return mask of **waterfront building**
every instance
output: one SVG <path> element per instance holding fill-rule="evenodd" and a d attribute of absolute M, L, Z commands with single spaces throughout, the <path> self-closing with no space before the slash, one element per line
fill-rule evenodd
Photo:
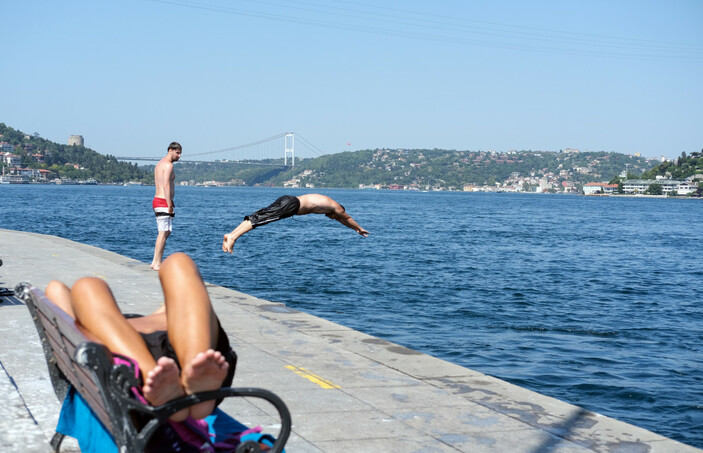
<path fill-rule="evenodd" d="M 52 171 L 44 169 L 40 169 L 38 170 L 40 174 L 39 179 L 43 181 L 48 181 L 53 173 Z"/>
<path fill-rule="evenodd" d="M 24 176 L 30 179 L 37 179 L 41 177 L 41 173 L 40 170 L 36 169 L 28 168 L 17 168 L 15 174 L 22 176 Z"/>
<path fill-rule="evenodd" d="M 625 180 L 622 182 L 623 186 L 623 192 L 627 194 L 632 194 L 645 193 L 652 184 L 661 185 L 663 194 L 666 195 L 672 192 L 675 192 L 680 195 L 684 195 L 697 191 L 697 186 L 691 177 L 690 180 L 683 180 L 663 179 L 649 180 L 637 179 Z"/>
<path fill-rule="evenodd" d="M 610 195 L 617 192 L 618 184 L 612 184 L 593 182 L 589 183 L 583 185 L 583 191 L 585 195 L 592 195 L 600 193 Z"/>

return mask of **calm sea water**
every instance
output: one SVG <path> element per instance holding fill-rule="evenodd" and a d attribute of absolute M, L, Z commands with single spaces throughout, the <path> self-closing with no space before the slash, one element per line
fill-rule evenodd
<path fill-rule="evenodd" d="M 252 188 L 211 188 L 177 187 L 175 229 L 167 244 L 166 255 L 180 250 L 193 256 L 207 281 L 289 306 L 444 359 L 703 448 L 703 246 L 703 201 L 473 193 L 319 190 L 341 202 L 371 236 L 366 239 L 321 215 L 294 217 L 252 231 L 238 240 L 233 257 L 220 251 L 222 237 L 250 213 L 285 193 L 302 194 L 299 190 Z M 56 235 L 100 247 L 150 263 L 156 231 L 150 204 L 154 187 L 0 185 L 1 227 Z"/>

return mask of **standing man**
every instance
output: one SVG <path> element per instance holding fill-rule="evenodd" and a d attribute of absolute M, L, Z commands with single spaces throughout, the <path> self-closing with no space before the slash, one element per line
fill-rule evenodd
<path fill-rule="evenodd" d="M 154 271 L 159 269 L 162 261 L 166 240 L 172 230 L 172 222 L 174 215 L 174 186 L 175 176 L 173 167 L 173 163 L 179 160 L 182 152 L 182 148 L 180 144 L 176 142 L 172 142 L 168 147 L 166 156 L 159 161 L 155 168 L 155 196 L 153 200 L 152 205 L 156 218 L 158 233 L 155 245 L 155 250 L 151 267 Z"/>
<path fill-rule="evenodd" d="M 234 244 L 240 236 L 259 226 L 296 215 L 323 214 L 328 217 L 355 231 L 363 237 L 367 237 L 370 233 L 363 228 L 348 214 L 343 206 L 328 196 L 317 194 L 307 194 L 299 196 L 283 195 L 267 207 L 259 210 L 250 215 L 244 217 L 244 221 L 239 224 L 231 233 L 224 235 L 223 239 L 222 250 L 232 254 Z"/>

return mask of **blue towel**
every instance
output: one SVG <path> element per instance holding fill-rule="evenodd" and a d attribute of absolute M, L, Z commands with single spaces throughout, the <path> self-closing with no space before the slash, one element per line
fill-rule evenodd
<path fill-rule="evenodd" d="M 119 453 L 116 445 L 111 435 L 91 409 L 81 395 L 71 387 L 63 403 L 56 431 L 77 439 L 82 453 Z M 244 432 L 248 428 L 219 409 L 216 409 L 212 414 L 204 419 L 208 424 L 209 433 L 215 433 L 217 443 L 219 436 L 225 437 L 230 433 Z"/>
<path fill-rule="evenodd" d="M 65 398 L 62 406 L 59 421 L 56 430 L 58 432 L 72 437 L 78 440 L 81 452 L 90 453 L 94 452 L 119 453 L 116 445 L 109 432 L 90 408 L 82 396 L 71 386 Z"/>

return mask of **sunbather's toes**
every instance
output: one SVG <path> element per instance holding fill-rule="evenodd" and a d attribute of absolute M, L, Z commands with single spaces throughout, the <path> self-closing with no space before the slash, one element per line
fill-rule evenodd
<path fill-rule="evenodd" d="M 157 366 L 147 374 L 143 388 L 143 392 L 146 399 L 154 406 L 158 406 L 166 403 L 174 399 L 185 395 L 185 391 L 181 385 L 178 366 L 174 360 L 166 357 L 161 357 L 157 362 Z M 189 409 L 183 409 L 169 418 L 174 421 L 181 421 L 188 417 Z"/>
<path fill-rule="evenodd" d="M 215 390 L 220 388 L 225 377 L 229 366 L 224 357 L 220 352 L 211 349 L 207 351 L 199 353 L 183 370 L 182 376 L 183 386 L 187 394 L 191 394 L 203 391 Z M 215 404 L 214 400 L 204 402 L 195 405 L 190 408 L 190 415 L 194 418 L 203 418 L 209 415 L 213 411 Z"/>

